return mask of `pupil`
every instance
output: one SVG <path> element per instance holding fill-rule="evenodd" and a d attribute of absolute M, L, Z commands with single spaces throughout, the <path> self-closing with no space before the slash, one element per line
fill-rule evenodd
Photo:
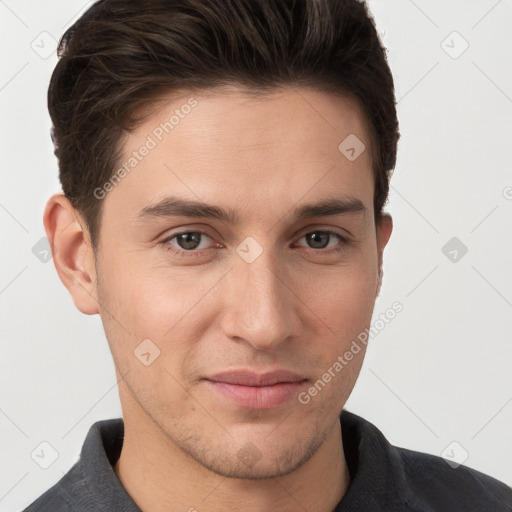
<path fill-rule="evenodd" d="M 199 245 L 200 241 L 200 233 L 185 233 L 178 236 L 179 245 L 184 249 L 195 249 Z"/>
<path fill-rule="evenodd" d="M 318 233 L 312 233 L 308 235 L 309 240 L 307 241 L 313 242 L 313 244 L 317 243 L 323 236 L 325 244 L 324 242 L 322 245 L 321 240 L 320 241 L 320 246 L 315 246 L 315 248 L 324 248 L 326 247 L 328 243 L 329 235 L 328 233 L 316 232 Z"/>

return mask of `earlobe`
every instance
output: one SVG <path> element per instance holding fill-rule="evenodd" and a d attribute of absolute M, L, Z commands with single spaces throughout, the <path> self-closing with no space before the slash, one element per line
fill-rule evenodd
<path fill-rule="evenodd" d="M 378 264 L 377 285 L 375 298 L 379 295 L 382 284 L 383 274 L 383 255 L 384 249 L 390 238 L 393 228 L 393 221 L 391 215 L 388 213 L 384 213 L 377 223 L 377 240 Z"/>
<path fill-rule="evenodd" d="M 47 202 L 43 219 L 46 232 L 52 251 L 54 265 L 61 280 L 70 293 L 76 306 L 82 313 L 90 315 L 99 313 L 96 288 L 96 275 L 93 252 L 87 227 L 76 210 L 62 192 L 52 196 Z"/>

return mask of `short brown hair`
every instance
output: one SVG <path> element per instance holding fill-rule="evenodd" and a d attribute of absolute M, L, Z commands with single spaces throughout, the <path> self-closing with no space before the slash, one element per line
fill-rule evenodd
<path fill-rule="evenodd" d="M 113 175 L 121 157 L 123 135 L 135 128 L 138 122 L 137 113 L 164 91 L 205 89 L 228 84 L 237 84 L 247 89 L 263 92 L 287 85 L 309 86 L 320 90 L 355 98 L 362 107 L 370 124 L 373 170 L 375 179 L 374 208 L 376 221 L 381 215 L 388 196 L 391 173 L 395 165 L 399 134 L 393 78 L 373 20 L 365 3 L 357 0 L 98 0 L 67 31 L 60 40 L 58 50 L 59 60 L 52 75 L 48 92 L 48 106 L 53 125 L 52 134 L 59 163 L 59 175 L 64 194 L 83 216 L 90 231 L 93 247 L 97 245 L 101 214 L 101 203 L 92 192 Z"/>

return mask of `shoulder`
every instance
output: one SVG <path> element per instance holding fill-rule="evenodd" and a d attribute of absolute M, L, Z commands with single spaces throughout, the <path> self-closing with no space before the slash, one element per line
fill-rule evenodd
<path fill-rule="evenodd" d="M 416 509 L 428 511 L 465 512 L 485 512 L 489 511 L 498 512 L 512 512 L 512 489 L 502 482 L 476 470 L 463 465 L 452 467 L 442 457 L 398 447 L 393 447 L 402 461 L 407 492 L 406 496 L 407 502 Z"/>
<path fill-rule="evenodd" d="M 372 422 L 343 409 L 341 417 L 344 453 L 352 478 L 343 505 L 347 506 L 346 510 L 376 510 L 418 512 L 512 512 L 512 488 L 490 476 L 463 465 L 455 466 L 451 465 L 442 457 L 404 448 L 391 444 L 380 430 Z M 363 501 L 371 506 L 359 507 Z"/>
<path fill-rule="evenodd" d="M 90 427 L 80 453 L 78 460 L 59 481 L 30 504 L 23 512 L 104 512 L 116 510 L 133 511 L 139 512 L 115 474 L 111 464 L 118 458 L 122 445 L 124 424 L 121 418 L 97 421 Z"/>
<path fill-rule="evenodd" d="M 69 494 L 69 489 L 80 487 L 82 479 L 81 478 L 78 464 L 75 464 L 58 482 L 41 495 L 26 508 L 21 512 L 71 512 L 76 511 L 76 503 L 72 504 Z"/>

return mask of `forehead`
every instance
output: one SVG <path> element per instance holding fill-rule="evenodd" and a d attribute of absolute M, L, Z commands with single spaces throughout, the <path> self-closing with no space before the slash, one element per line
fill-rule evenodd
<path fill-rule="evenodd" d="M 162 97 L 147 110 L 144 122 L 124 139 L 122 156 L 118 169 L 124 168 L 123 176 L 108 193 L 105 210 L 139 211 L 169 195 L 193 199 L 222 201 L 234 210 L 257 209 L 261 216 L 264 211 L 278 213 L 279 205 L 285 208 L 322 194 L 332 196 L 335 191 L 357 197 L 373 195 L 373 179 L 370 136 L 366 118 L 357 102 L 352 99 L 310 89 L 288 87 L 261 95 L 248 94 L 234 86 L 200 93 L 185 93 Z M 358 154 L 346 153 L 347 145 Z"/>

